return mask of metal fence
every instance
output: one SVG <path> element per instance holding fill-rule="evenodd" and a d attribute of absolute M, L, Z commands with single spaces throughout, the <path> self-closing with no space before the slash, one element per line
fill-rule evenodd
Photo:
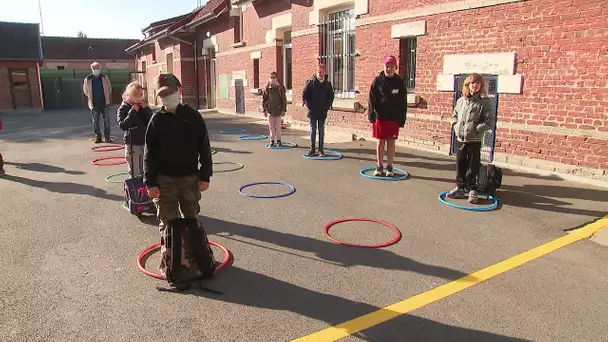
<path fill-rule="evenodd" d="M 333 85 L 336 96 L 345 98 L 354 97 L 355 93 L 355 57 L 356 53 L 355 44 L 355 14 L 354 9 L 350 9 L 342 11 L 328 14 L 327 20 L 319 23 L 319 58 L 327 67 L 328 79 Z"/>

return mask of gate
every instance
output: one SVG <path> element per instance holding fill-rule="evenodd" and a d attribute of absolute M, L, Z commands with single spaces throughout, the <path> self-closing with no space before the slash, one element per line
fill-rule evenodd
<path fill-rule="evenodd" d="M 494 159 L 494 155 L 496 136 L 496 123 L 493 129 L 485 132 L 482 139 L 481 156 L 481 160 L 484 162 L 491 163 Z M 497 82 L 497 76 L 483 75 L 487 88 L 488 97 L 493 100 L 494 110 L 493 114 L 495 124 L 497 121 L 498 103 Z M 463 84 L 468 75 L 459 75 L 455 77 L 455 89 L 453 105 L 455 107 L 457 101 L 462 95 Z M 451 133 L 450 155 L 456 155 L 456 151 L 462 144 L 456 139 L 454 130 L 452 126 Z"/>

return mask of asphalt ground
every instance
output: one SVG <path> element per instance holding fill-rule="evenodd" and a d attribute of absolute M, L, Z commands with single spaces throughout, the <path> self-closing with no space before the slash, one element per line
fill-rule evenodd
<path fill-rule="evenodd" d="M 239 171 L 216 173 L 229 165 L 217 165 L 209 190 L 202 195 L 200 218 L 211 239 L 229 248 L 234 259 L 205 285 L 224 293 L 220 295 L 194 290 L 181 294 L 158 292 L 155 287 L 164 283 L 141 274 L 136 265 L 136 257 L 146 247 L 160 241 L 155 217 L 136 218 L 121 208 L 122 185 L 105 182 L 104 176 L 126 170 L 126 166 L 92 166 L 90 160 L 103 156 L 120 155 L 124 152 L 92 153 L 90 113 L 74 110 L 22 115 L 3 115 L 4 131 L 0 132 L 0 152 L 5 156 L 7 176 L 0 178 L 0 238 L 3 254 L 0 271 L 5 276 L 0 292 L 0 341 L 161 341 L 288 341 L 352 319 L 455 280 L 473 272 L 565 235 L 566 231 L 586 224 L 606 215 L 607 190 L 549 177 L 504 170 L 503 186 L 497 194 L 501 206 L 492 212 L 475 212 L 453 209 L 439 202 L 436 195 L 454 186 L 455 166 L 453 158 L 398 147 L 396 166 L 407 170 L 412 178 L 402 181 L 376 181 L 358 175 L 361 168 L 374 166 L 375 144 L 368 141 L 340 142 L 328 133 L 328 147 L 345 155 L 340 161 L 311 161 L 301 157 L 307 150 L 306 132 L 287 129 L 282 141 L 294 141 L 300 146 L 289 150 L 267 150 L 264 141 L 239 141 L 236 135 L 219 134 L 224 129 L 246 128 L 249 133 L 267 133 L 267 129 L 251 118 L 204 114 L 215 149 L 214 162 L 238 162 L 246 166 Z M 608 334 L 608 301 L 606 292 L 608 249 L 585 239 L 415 311 L 354 334 L 344 340 L 391 341 L 605 341 Z M 381 249 L 352 248 L 333 243 L 323 235 L 323 226 L 333 220 L 352 217 L 373 218 L 396 225 L 404 236 L 397 244 Z M 392 231 L 374 223 L 342 223 L 330 230 L 339 239 L 358 244 L 377 243 L 392 239 Z M 263 181 L 286 182 L 297 188 L 293 195 L 275 199 L 253 199 L 238 194 L 239 186 Z M 251 194 L 279 194 L 289 189 L 276 186 L 260 186 L 247 189 Z M 157 253 L 146 262 L 150 270 L 158 268 Z M 114 125 L 112 134 L 120 136 L 120 130 Z M 216 249 L 218 259 L 224 256 Z"/>

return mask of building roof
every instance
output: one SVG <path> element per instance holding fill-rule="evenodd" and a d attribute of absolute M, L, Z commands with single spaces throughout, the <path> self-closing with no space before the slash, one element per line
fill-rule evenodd
<path fill-rule="evenodd" d="M 58 60 L 131 60 L 133 57 L 124 51 L 129 47 L 139 41 L 135 39 L 109 39 L 87 38 L 57 37 L 42 37 L 42 47 L 45 59 Z"/>
<path fill-rule="evenodd" d="M 148 33 L 149 33 L 153 34 L 169 26 L 177 21 L 182 19 L 186 17 L 192 13 L 187 13 L 185 14 L 170 18 L 154 22 L 148 25 L 146 28 L 142 29 L 143 34 Z"/>
<path fill-rule="evenodd" d="M 210 0 L 204 5 L 197 8 L 190 13 L 152 23 L 141 32 L 148 33 L 148 36 L 135 44 L 126 48 L 127 53 L 137 50 L 155 40 L 164 37 L 168 36 L 177 31 L 185 27 L 205 22 L 210 19 L 204 19 L 210 16 L 213 17 L 219 14 L 224 8 L 230 4 L 230 0 Z"/>
<path fill-rule="evenodd" d="M 0 22 L 0 60 L 27 60 L 38 61 L 42 60 L 42 53 L 40 43 L 39 24 L 4 22 Z"/>

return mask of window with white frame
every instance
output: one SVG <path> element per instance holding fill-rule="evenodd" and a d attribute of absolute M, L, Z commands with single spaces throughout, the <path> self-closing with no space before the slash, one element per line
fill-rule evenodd
<path fill-rule="evenodd" d="M 288 94 L 292 92 L 292 50 L 291 31 L 285 31 L 284 34 L 283 56 L 284 60 L 283 63 L 284 69 L 283 76 L 284 78 L 283 83 L 285 87 Z"/>
<path fill-rule="evenodd" d="M 324 63 L 327 67 L 327 75 L 335 91 L 336 97 L 351 98 L 355 96 L 355 57 L 356 53 L 355 46 L 355 12 L 353 8 L 345 10 L 339 11 L 329 13 L 326 21 L 319 24 L 320 33 L 320 61 Z"/>

